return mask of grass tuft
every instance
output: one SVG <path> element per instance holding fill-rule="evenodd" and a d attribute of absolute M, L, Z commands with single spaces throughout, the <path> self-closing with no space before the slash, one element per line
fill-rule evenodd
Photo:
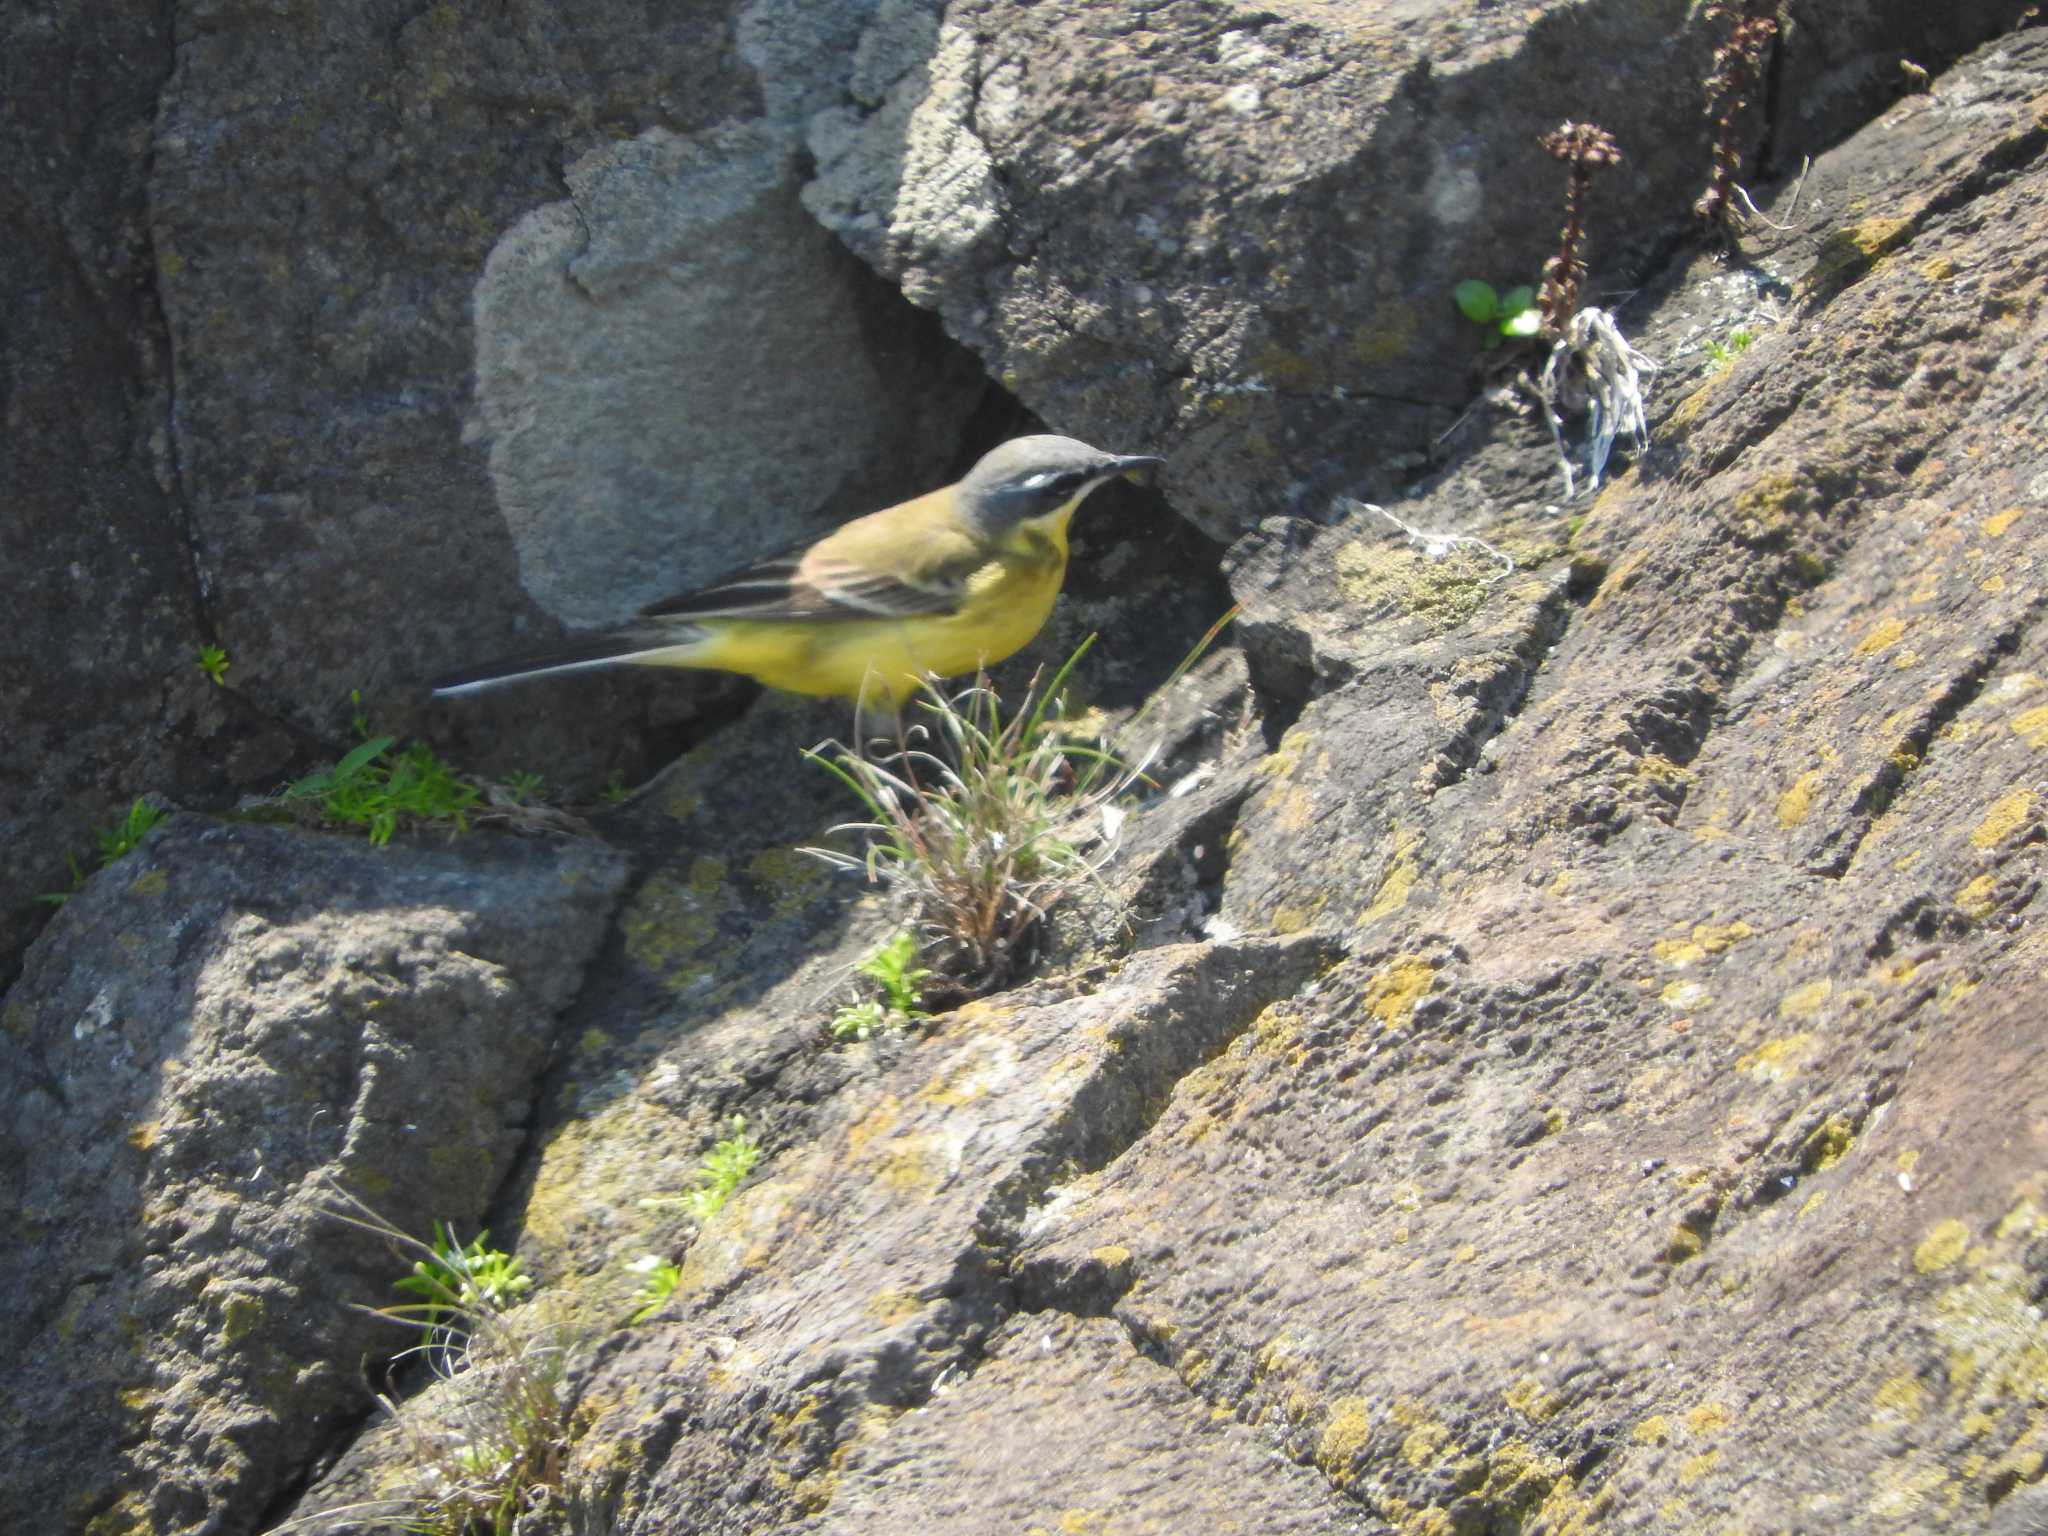
<path fill-rule="evenodd" d="M 468 814 L 486 799 L 482 787 L 455 774 L 425 743 L 416 741 L 402 751 L 393 752 L 395 737 L 371 734 L 356 694 L 355 731 L 364 739 L 333 766 L 310 774 L 289 787 L 279 798 L 287 806 L 310 811 L 323 822 L 366 827 L 373 845 L 386 845 L 401 824 L 446 823 L 456 835 L 468 831 Z"/>
<path fill-rule="evenodd" d="M 1060 899 L 1095 874 L 1113 853 L 1123 813 L 1112 803 L 1142 775 L 1099 748 L 1074 741 L 1062 729 L 1063 687 L 1094 640 L 1090 636 L 1043 686 L 1036 675 L 1021 705 L 1008 715 L 985 677 L 955 693 L 928 682 L 917 705 L 923 720 L 899 736 L 896 752 L 872 758 L 833 743 L 805 754 L 844 784 L 866 808 L 870 819 L 832 829 L 864 835 L 868 846 L 859 857 L 829 849 L 804 850 L 908 896 L 930 969 L 970 993 L 998 987 L 1021 967 L 1039 922 Z"/>
<path fill-rule="evenodd" d="M 564 1475 L 574 1434 L 567 1378 L 568 1336 L 561 1325 L 515 1305 L 532 1285 L 514 1258 L 487 1245 L 484 1234 L 464 1245 L 437 1223 L 432 1243 L 409 1236 L 347 1191 L 332 1186 L 326 1214 L 381 1239 L 416 1262 L 398 1286 L 420 1301 L 363 1311 L 426 1332 L 419 1343 L 398 1355 L 393 1363 L 422 1362 L 441 1390 L 399 1401 L 387 1392 L 377 1396 L 407 1451 L 404 1481 L 386 1496 L 341 1509 L 326 1509 L 277 1528 L 323 1530 L 337 1517 L 353 1514 L 427 1536 L 505 1536 L 528 1519 L 558 1517 L 581 1500 Z"/>

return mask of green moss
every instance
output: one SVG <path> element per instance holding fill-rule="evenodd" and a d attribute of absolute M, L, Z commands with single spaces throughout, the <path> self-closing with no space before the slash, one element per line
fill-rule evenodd
<path fill-rule="evenodd" d="M 229 1295 L 221 1305 L 222 1336 L 228 1343 L 237 1342 L 256 1332 L 263 1324 L 267 1310 L 262 1298 L 249 1293 L 243 1292 Z"/>
<path fill-rule="evenodd" d="M 1458 546 L 1436 559 L 1400 543 L 1359 540 L 1339 548 L 1334 559 L 1338 584 L 1345 598 L 1370 618 L 1402 617 L 1418 619 L 1432 635 L 1445 633 L 1461 624 L 1479 608 L 1501 573 L 1500 564 L 1468 546 Z"/>
<path fill-rule="evenodd" d="M 1812 265 L 1798 284 L 1807 297 L 1826 297 L 1839 291 L 1865 275 L 1881 257 L 1905 244 L 1913 232 L 1912 220 L 1900 217 L 1874 216 L 1834 231 L 1822 240 Z"/>
<path fill-rule="evenodd" d="M 815 900 L 829 890 L 830 884 L 825 868 L 820 860 L 791 848 L 777 847 L 759 851 L 746 866 L 747 876 L 768 895 L 773 917 L 780 920 L 801 916 Z"/>
<path fill-rule="evenodd" d="M 693 992 L 715 977 L 715 967 L 708 963 L 720 946 L 721 922 L 737 905 L 734 895 L 725 885 L 726 863 L 715 857 L 699 856 L 681 880 L 662 872 L 643 883 L 619 918 L 627 953 L 673 993 Z"/>

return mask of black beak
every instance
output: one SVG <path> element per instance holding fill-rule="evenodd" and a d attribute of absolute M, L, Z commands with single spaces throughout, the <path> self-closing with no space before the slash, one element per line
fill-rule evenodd
<path fill-rule="evenodd" d="M 1114 457 L 1112 461 L 1111 472 L 1141 482 L 1148 477 L 1146 472 L 1163 465 L 1164 459 L 1154 456 L 1134 455 Z"/>

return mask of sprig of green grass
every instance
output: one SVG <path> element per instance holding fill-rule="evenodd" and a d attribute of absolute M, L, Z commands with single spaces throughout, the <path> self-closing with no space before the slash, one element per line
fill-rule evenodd
<path fill-rule="evenodd" d="M 132 804 L 123 820 L 95 830 L 94 836 L 100 868 L 105 868 L 133 851 L 147 833 L 167 816 L 167 812 L 139 797 Z M 85 884 L 87 873 L 74 853 L 66 855 L 72 880 L 68 890 L 40 894 L 35 900 L 46 905 L 62 905 Z"/>
<path fill-rule="evenodd" d="M 714 1143 L 696 1173 L 697 1186 L 686 1197 L 693 1213 L 701 1223 L 716 1214 L 761 1158 L 761 1149 L 757 1141 L 747 1134 L 745 1118 L 734 1114 L 730 1123 L 731 1135 Z"/>
<path fill-rule="evenodd" d="M 307 807 L 324 821 L 366 827 L 373 845 L 386 845 L 402 822 L 446 822 L 457 834 L 468 830 L 468 813 L 485 798 L 481 787 L 457 775 L 423 741 L 394 752 L 395 737 L 371 734 L 357 694 L 353 726 L 363 740 L 333 766 L 308 775 L 289 787 L 280 798 L 286 804 Z"/>
<path fill-rule="evenodd" d="M 464 1245 L 437 1222 L 431 1244 L 409 1236 L 345 1189 L 329 1183 L 325 1213 L 415 1257 L 412 1273 L 396 1284 L 422 1301 L 369 1310 L 391 1322 L 428 1327 L 429 1337 L 405 1355 L 420 1356 L 439 1380 L 463 1379 L 464 1389 L 453 1394 L 378 1395 L 396 1430 L 400 1456 L 389 1489 L 359 1504 L 324 1511 L 306 1524 L 290 1520 L 278 1532 L 321 1527 L 338 1514 L 355 1514 L 426 1536 L 507 1536 L 522 1516 L 560 1514 L 574 1493 L 565 1474 L 573 1437 L 566 1362 L 579 1337 L 544 1307 L 515 1305 L 532 1284 L 512 1256 L 488 1247 L 485 1233 Z"/>
<path fill-rule="evenodd" d="M 921 984 L 933 974 L 929 968 L 918 965 L 919 944 L 916 932 L 905 930 L 883 944 L 858 965 L 855 970 L 878 983 L 882 995 L 840 1007 L 829 1026 L 834 1039 L 864 1041 L 887 1026 L 901 1027 L 930 1016 L 922 1009 Z"/>
<path fill-rule="evenodd" d="M 205 673 L 216 686 L 224 686 L 224 677 L 231 664 L 226 652 L 221 646 L 208 644 L 199 650 L 195 663 L 198 669 Z"/>
<path fill-rule="evenodd" d="M 680 1267 L 650 1252 L 623 1266 L 627 1271 L 642 1276 L 642 1282 L 635 1299 L 642 1303 L 632 1315 L 631 1322 L 642 1322 L 662 1309 L 678 1286 L 681 1276 Z"/>
<path fill-rule="evenodd" d="M 465 1245 L 457 1240 L 449 1227 L 435 1221 L 429 1256 L 416 1260 L 410 1273 L 393 1283 L 396 1289 L 421 1298 L 416 1309 L 429 1339 L 449 1313 L 487 1308 L 500 1312 L 530 1290 L 533 1280 L 523 1272 L 522 1261 L 515 1255 L 489 1246 L 487 1229 Z"/>
<path fill-rule="evenodd" d="M 1732 365 L 1735 359 L 1752 344 L 1755 338 L 1753 333 L 1745 329 L 1740 329 L 1731 333 L 1725 344 L 1710 338 L 1705 344 L 1709 359 L 1718 366 L 1724 368 Z"/>

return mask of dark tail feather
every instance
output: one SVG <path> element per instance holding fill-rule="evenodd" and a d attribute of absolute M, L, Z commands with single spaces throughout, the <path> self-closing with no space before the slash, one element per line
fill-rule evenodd
<path fill-rule="evenodd" d="M 434 680 L 433 697 L 442 698 L 463 697 L 505 684 L 535 678 L 630 664 L 684 664 L 683 657 L 704 634 L 698 626 L 670 623 L 655 629 L 642 628 L 592 636 L 553 648 L 501 658 L 483 666 Z"/>

